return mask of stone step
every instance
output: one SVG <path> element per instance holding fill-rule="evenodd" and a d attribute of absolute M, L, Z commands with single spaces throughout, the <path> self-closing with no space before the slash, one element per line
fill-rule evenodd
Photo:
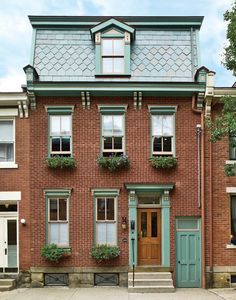
<path fill-rule="evenodd" d="M 0 286 L 5 286 L 9 285 L 14 287 L 15 285 L 16 280 L 14 279 L 6 278 L 8 279 L 0 279 Z"/>
<path fill-rule="evenodd" d="M 138 266 L 136 267 L 135 268 L 135 272 L 171 272 L 171 268 L 169 267 L 153 266 Z M 129 268 L 129 272 L 132 272 L 132 268 Z"/>
<path fill-rule="evenodd" d="M 135 279 L 134 282 L 134 286 L 166 286 L 173 287 L 173 283 L 172 279 Z M 133 280 L 131 279 L 129 279 L 128 284 L 128 286 L 133 286 Z"/>
<path fill-rule="evenodd" d="M 169 272 L 136 272 L 134 275 L 135 279 L 143 279 L 147 278 L 154 279 L 172 279 L 172 274 Z M 129 272 L 128 274 L 128 278 L 131 279 L 133 278 L 133 273 Z"/>
<path fill-rule="evenodd" d="M 131 293 L 171 293 L 175 292 L 175 288 L 172 286 L 173 287 L 167 286 L 138 286 L 134 287 L 128 287 L 128 292 Z"/>
<path fill-rule="evenodd" d="M 15 287 L 11 285 L 0 285 L 0 292 L 9 291 L 13 290 Z"/>

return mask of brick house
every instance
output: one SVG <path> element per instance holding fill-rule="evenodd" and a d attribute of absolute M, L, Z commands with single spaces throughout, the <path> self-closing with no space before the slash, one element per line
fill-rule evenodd
<path fill-rule="evenodd" d="M 33 30 L 31 62 L 24 68 L 27 80 L 27 95 L 30 105 L 30 117 L 19 122 L 27 121 L 26 135 L 21 126 L 22 144 L 25 138 L 28 156 L 19 156 L 27 169 L 27 185 L 19 170 L 15 170 L 17 178 L 27 190 L 19 217 L 25 225 L 19 222 L 19 239 L 25 246 L 19 248 L 21 279 L 25 286 L 31 274 L 31 286 L 42 286 L 56 281 L 73 286 L 87 286 L 113 283 L 122 286 L 129 286 L 129 291 L 174 291 L 174 287 L 205 287 L 209 285 L 225 285 L 234 269 L 230 269 L 233 260 L 233 245 L 229 245 L 230 218 L 223 212 L 222 225 L 217 224 L 223 205 L 230 215 L 229 197 L 234 198 L 235 189 L 223 173 L 221 164 L 227 157 L 228 142 L 224 140 L 222 144 L 210 145 L 204 126 L 204 114 L 217 110 L 217 105 L 213 106 L 214 98 L 212 78 L 214 74 L 204 67 L 200 67 L 198 37 L 203 17 L 81 17 L 29 16 Z M 90 257 L 91 247 L 101 244 L 116 245 L 121 249 L 119 257 L 104 263 L 99 263 Z M 65 249 L 72 255 L 62 258 L 58 264 L 47 262 L 41 255 L 42 247 L 52 242 Z M 111 160 L 111 156 L 127 167 L 111 171 L 105 167 Z M 64 160 L 68 164 L 76 164 L 76 168 L 51 168 Z M 4 184 L 1 190 L 18 190 L 13 180 L 12 187 Z M 217 173 L 225 184 L 222 190 L 218 186 L 218 177 L 212 175 Z M 133 267 L 135 271 L 134 288 L 132 271 Z M 166 164 L 172 164 L 173 168 L 167 168 Z M 226 258 L 229 251 L 232 257 Z M 229 235 L 225 235 L 226 227 Z"/>

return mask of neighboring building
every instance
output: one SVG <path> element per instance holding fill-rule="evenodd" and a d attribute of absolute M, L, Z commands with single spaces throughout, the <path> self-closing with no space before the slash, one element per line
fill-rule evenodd
<path fill-rule="evenodd" d="M 28 127 L 19 125 L 19 144 L 16 138 L 16 148 L 21 154 L 15 156 L 20 170 L 9 170 L 9 176 L 17 176 L 16 182 L 6 177 L 2 190 L 26 192 L 19 205 L 20 212 L 19 219 L 25 219 L 26 225 L 19 223 L 20 257 L 19 271 L 22 285 L 27 286 L 31 274 L 31 286 L 41 286 L 58 282 L 75 286 L 90 286 L 96 284 L 116 284 L 129 287 L 129 291 L 173 291 L 175 287 L 205 287 L 210 284 L 226 285 L 223 277 L 228 279 L 233 269 L 226 269 L 231 265 L 226 253 L 234 251 L 232 245 L 225 247 L 229 240 L 224 234 L 230 227 L 230 220 L 224 212 L 219 211 L 222 205 L 230 212 L 230 207 L 225 189 L 229 190 L 234 208 L 233 182 L 219 190 L 217 186 L 218 177 L 211 178 L 217 173 L 224 183 L 229 178 L 224 175 L 221 164 L 226 158 L 223 145 L 215 144 L 211 149 L 204 125 L 204 114 L 209 114 L 214 90 L 212 82 L 213 73 L 204 67 L 200 67 L 198 37 L 203 17 L 79 17 L 29 16 L 33 29 L 32 50 L 30 64 L 24 68 L 27 79 L 27 95 L 31 109 L 29 119 L 16 119 L 19 124 L 26 122 Z M 120 257 L 105 263 L 97 263 L 90 255 L 92 246 L 100 244 L 117 245 L 120 249 Z M 54 243 L 72 253 L 56 264 L 47 262 L 41 255 L 42 246 Z M 99 167 L 97 161 L 103 164 L 112 156 L 120 157 L 122 164 L 130 163 L 129 168 L 112 171 Z M 150 164 L 165 163 L 164 157 L 169 157 L 168 163 L 177 163 L 176 167 L 157 169 Z M 76 163 L 76 168 L 49 168 L 45 162 L 54 166 L 64 160 L 68 164 Z M 135 266 L 135 283 L 133 288 L 132 270 Z M 217 218 L 222 216 L 225 226 L 220 225 Z M 209 163 L 210 150 L 215 164 Z M 226 199 L 223 203 L 218 197 Z M 209 213 L 213 209 L 213 216 Z M 219 106 L 215 105 L 213 111 Z"/>

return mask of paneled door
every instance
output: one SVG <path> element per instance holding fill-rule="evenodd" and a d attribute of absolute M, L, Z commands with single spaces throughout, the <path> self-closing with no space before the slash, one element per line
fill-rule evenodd
<path fill-rule="evenodd" d="M 161 265 L 161 209 L 153 209 L 149 208 L 145 209 L 141 208 L 143 209 L 138 209 L 138 265 Z"/>

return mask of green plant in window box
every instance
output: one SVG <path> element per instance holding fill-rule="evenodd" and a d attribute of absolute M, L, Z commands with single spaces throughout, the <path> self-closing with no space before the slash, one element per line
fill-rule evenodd
<path fill-rule="evenodd" d="M 93 246 L 90 253 L 91 257 L 99 262 L 106 261 L 117 258 L 120 254 L 120 250 L 118 246 L 112 246 L 104 244 L 99 245 Z"/>
<path fill-rule="evenodd" d="M 63 169 L 67 168 L 71 168 L 71 169 L 76 167 L 75 159 L 71 157 L 55 156 L 47 158 L 46 158 L 45 162 L 48 167 L 51 168 L 55 169 L 59 168 Z"/>
<path fill-rule="evenodd" d="M 45 245 L 41 250 L 41 256 L 47 260 L 51 262 L 53 262 L 57 263 L 62 257 L 66 257 L 71 255 L 71 250 L 69 249 L 62 248 L 57 246 L 57 245 L 53 243 L 51 244 Z"/>
<path fill-rule="evenodd" d="M 114 171 L 118 169 L 125 169 L 129 167 L 130 165 L 130 161 L 129 161 L 127 156 L 125 155 L 118 156 L 116 155 L 112 155 L 108 157 L 106 157 L 102 155 L 101 155 L 97 158 L 97 162 L 100 167 L 104 169 L 107 169 L 111 171 Z"/>
<path fill-rule="evenodd" d="M 152 157 L 149 159 L 151 166 L 153 166 L 154 168 L 165 169 L 170 169 L 176 167 L 177 163 L 177 158 L 170 156 L 154 156 L 156 157 Z"/>
<path fill-rule="evenodd" d="M 230 176 L 236 176 L 236 163 L 232 164 L 226 164 L 224 168 L 224 169 L 226 176 L 232 177 Z"/>

